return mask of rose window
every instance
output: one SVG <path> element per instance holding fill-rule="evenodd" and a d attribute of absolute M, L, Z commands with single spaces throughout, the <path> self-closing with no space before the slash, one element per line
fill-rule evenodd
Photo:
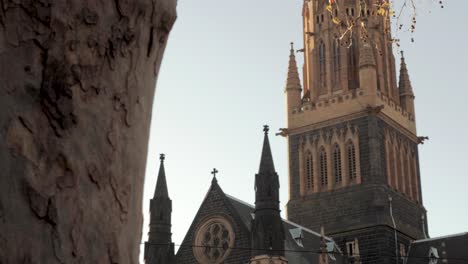
<path fill-rule="evenodd" d="M 210 263 L 217 264 L 222 262 L 229 254 L 231 248 L 232 248 L 234 240 L 234 233 L 231 226 L 227 220 L 221 217 L 216 217 L 208 220 L 199 227 L 195 240 L 196 244 L 194 248 L 194 253 L 199 262 L 204 263 Z"/>

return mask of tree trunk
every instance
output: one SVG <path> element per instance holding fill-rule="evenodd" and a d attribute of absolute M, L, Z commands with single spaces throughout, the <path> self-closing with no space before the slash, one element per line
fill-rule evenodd
<path fill-rule="evenodd" d="M 155 84 L 168 35 L 176 18 L 176 0 L 120 0 L 108 1 L 86 0 L 0 0 L 0 263 L 138 263 L 142 224 L 142 196 L 151 114 Z"/>

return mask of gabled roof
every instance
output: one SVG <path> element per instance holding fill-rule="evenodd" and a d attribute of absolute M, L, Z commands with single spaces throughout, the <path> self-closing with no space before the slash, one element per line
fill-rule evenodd
<path fill-rule="evenodd" d="M 408 254 L 407 264 L 440 264 L 444 263 L 455 264 L 464 264 L 468 263 L 468 233 L 461 233 L 448 236 L 412 241 Z M 438 256 L 438 261 L 430 262 L 431 252 L 435 261 Z M 447 260 L 447 263 L 443 260 Z"/>
<path fill-rule="evenodd" d="M 223 214 L 229 214 L 242 230 L 237 230 L 240 234 L 244 234 L 249 237 L 240 240 L 247 242 L 251 240 L 251 227 L 255 209 L 253 205 L 245 202 L 230 195 L 224 193 L 216 180 L 214 179 L 182 243 L 177 253 L 178 260 L 181 264 L 185 256 L 191 255 L 192 250 L 191 246 L 196 228 L 202 219 L 213 215 L 213 212 L 219 212 Z M 290 263 L 299 264 L 318 264 L 319 252 L 323 244 L 321 235 L 318 233 L 282 218 L 285 234 L 285 256 Z M 330 256 L 328 264 L 341 263 L 341 252 L 332 239 L 328 237 L 324 237 L 324 242 L 329 252 L 333 251 L 338 253 Z M 242 243 L 241 247 L 247 248 L 252 245 Z M 245 259 L 248 260 L 251 252 L 247 252 Z M 226 263 L 235 263 L 226 259 Z M 212 207 L 216 204 L 216 208 Z"/>
<path fill-rule="evenodd" d="M 317 263 L 318 253 L 320 251 L 321 241 L 321 235 L 307 228 L 290 221 L 283 219 L 282 218 L 285 232 L 285 257 L 288 259 L 289 263 L 300 264 L 308 264 Z M 252 205 L 226 193 L 226 196 L 239 215 L 248 230 L 251 231 L 251 224 L 254 214 L 255 207 Z M 340 258 L 341 251 L 331 238 L 327 237 L 324 237 L 325 242 L 329 248 L 333 250 L 337 253 L 334 257 L 339 260 Z M 334 263 L 332 259 L 329 259 L 330 263 Z M 300 235 L 301 239 L 296 239 Z"/>

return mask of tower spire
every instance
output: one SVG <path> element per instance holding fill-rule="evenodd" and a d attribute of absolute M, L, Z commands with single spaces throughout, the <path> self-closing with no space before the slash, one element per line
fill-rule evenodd
<path fill-rule="evenodd" d="M 290 51 L 288 71 L 285 92 L 287 96 L 287 106 L 288 116 L 295 109 L 301 106 L 301 92 L 302 94 L 301 82 L 299 78 L 299 75 L 295 56 L 294 51 L 294 46 L 292 41 L 291 43 L 291 47 Z"/>
<path fill-rule="evenodd" d="M 279 200 L 279 178 L 274 167 L 268 136 L 269 127 L 265 124 L 264 129 L 264 139 L 259 171 L 255 176 L 255 188 L 256 192 L 255 207 L 255 217 L 252 224 L 252 247 L 255 249 L 254 256 L 264 255 L 277 256 L 284 256 L 284 232 L 282 222 L 280 215 Z"/>
<path fill-rule="evenodd" d="M 404 53 L 405 52 L 401 51 L 401 62 L 400 69 L 399 86 L 399 90 L 400 96 L 410 95 L 412 96 L 413 95 L 413 91 L 408 71 L 407 66 L 405 60 Z"/>
<path fill-rule="evenodd" d="M 371 94 L 377 92 L 377 71 L 376 62 L 372 46 L 368 42 L 364 42 L 359 49 L 359 82 L 362 89 Z"/>
<path fill-rule="evenodd" d="M 150 264 L 175 264 L 174 255 L 174 245 L 172 242 L 171 223 L 172 203 L 171 198 L 169 198 L 164 165 L 165 155 L 160 153 L 160 167 L 157 182 L 153 199 L 150 200 L 150 220 L 148 238 L 148 242 L 145 243 L 145 263 Z"/>
<path fill-rule="evenodd" d="M 160 167 L 156 186 L 154 196 L 153 198 L 160 197 L 169 198 L 167 184 L 164 165 L 165 155 L 166 154 L 160 154 Z"/>
<path fill-rule="evenodd" d="M 412 115 L 413 119 L 414 119 L 415 112 L 414 107 L 414 95 L 409 75 L 405 60 L 404 54 L 402 50 L 401 55 L 400 75 L 399 80 L 399 90 L 400 102 L 403 109 Z"/>
<path fill-rule="evenodd" d="M 269 126 L 268 125 L 264 125 L 264 130 L 263 128 L 264 134 L 264 139 L 261 157 L 260 165 L 259 170 L 259 174 L 266 173 L 275 173 L 275 169 L 272 156 L 268 135 L 269 130 Z"/>
<path fill-rule="evenodd" d="M 299 76 L 298 69 L 294 52 L 294 43 L 292 42 L 289 44 L 291 45 L 289 62 L 288 71 L 287 81 L 286 86 L 286 90 L 297 90 L 301 91 L 301 82 L 299 78 Z"/>
<path fill-rule="evenodd" d="M 359 60 L 359 64 L 360 68 L 369 66 L 374 67 L 376 66 L 376 61 L 374 55 L 374 53 L 370 44 L 366 42 L 361 45 Z"/>

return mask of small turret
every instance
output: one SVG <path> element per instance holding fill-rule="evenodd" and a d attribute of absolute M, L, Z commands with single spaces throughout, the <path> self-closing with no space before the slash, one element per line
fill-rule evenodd
<path fill-rule="evenodd" d="M 290 57 L 289 62 L 287 79 L 285 91 L 287 99 L 287 106 L 288 116 L 292 111 L 292 110 L 301 106 L 301 91 L 302 93 L 301 82 L 299 76 L 298 69 L 295 57 L 293 43 L 291 43 Z"/>
<path fill-rule="evenodd" d="M 377 70 L 376 63 L 373 51 L 371 45 L 366 42 L 360 45 L 359 60 L 359 79 L 361 88 L 368 93 L 374 93 L 377 89 Z"/>
<path fill-rule="evenodd" d="M 279 197 L 279 177 L 275 170 L 269 142 L 268 135 L 269 128 L 265 125 L 264 130 L 264 141 L 259 171 L 255 177 L 255 189 L 256 193 L 255 206 L 255 216 L 252 222 L 252 239 L 253 257 L 265 255 L 279 257 L 284 256 L 284 242 L 285 238 L 282 221 L 280 216 Z"/>
<path fill-rule="evenodd" d="M 414 95 L 407 68 L 405 61 L 404 54 L 402 50 L 401 55 L 401 64 L 400 69 L 399 86 L 399 90 L 400 102 L 403 109 L 409 113 L 414 117 L 415 113 L 414 104 Z"/>
<path fill-rule="evenodd" d="M 165 155 L 161 153 L 160 158 L 160 167 L 157 182 L 153 199 L 150 200 L 150 223 L 149 227 L 148 240 L 145 244 L 145 263 L 150 264 L 174 264 L 174 245 L 172 242 L 171 224 L 172 202 L 168 194 L 166 178 L 164 165 Z"/>

